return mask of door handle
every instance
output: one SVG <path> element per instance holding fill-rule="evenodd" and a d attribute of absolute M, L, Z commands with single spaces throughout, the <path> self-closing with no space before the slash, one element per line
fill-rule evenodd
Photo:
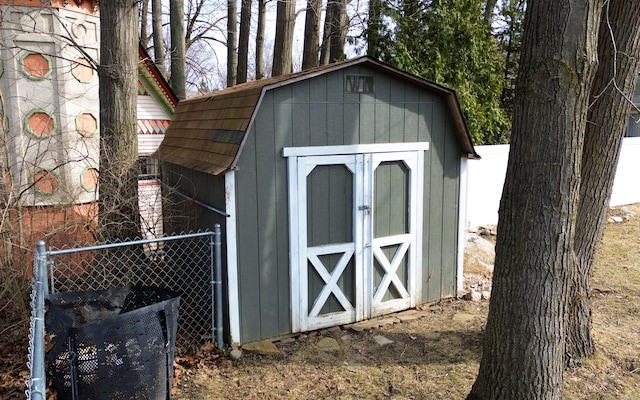
<path fill-rule="evenodd" d="M 359 210 L 367 212 L 369 215 L 371 212 L 371 206 L 369 205 L 362 205 L 358 207 Z"/>

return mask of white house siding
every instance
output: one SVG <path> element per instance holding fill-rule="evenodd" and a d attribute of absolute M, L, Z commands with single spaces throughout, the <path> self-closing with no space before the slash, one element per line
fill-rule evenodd
<path fill-rule="evenodd" d="M 146 95 L 138 95 L 137 102 L 137 118 L 140 119 L 167 120 L 171 118 L 156 102 L 152 96 Z"/>
<path fill-rule="evenodd" d="M 139 134 L 138 135 L 138 152 L 139 156 L 148 156 L 157 150 L 164 137 L 164 132 L 171 118 L 165 112 L 150 95 L 138 95 L 137 102 L 137 114 Z"/>
<path fill-rule="evenodd" d="M 509 145 L 496 145 L 494 146 L 475 146 L 477 153 L 481 155 L 482 160 L 472 160 L 468 163 L 466 228 L 472 228 L 487 225 L 497 224 L 499 204 L 505 177 L 509 150 Z M 617 206 L 636 203 L 640 203 L 640 185 L 637 179 L 637 175 L 640 170 L 640 138 L 629 137 L 624 139 L 615 178 L 610 205 Z"/>
<path fill-rule="evenodd" d="M 147 156 L 153 153 L 158 148 L 164 137 L 164 134 L 156 134 L 152 135 L 146 134 L 138 135 L 138 152 L 139 156 Z"/>
<path fill-rule="evenodd" d="M 153 179 L 148 180 L 138 180 L 138 197 L 141 221 L 142 234 L 144 238 L 153 238 L 163 236 L 162 204 L 161 199 L 162 195 L 160 181 Z"/>

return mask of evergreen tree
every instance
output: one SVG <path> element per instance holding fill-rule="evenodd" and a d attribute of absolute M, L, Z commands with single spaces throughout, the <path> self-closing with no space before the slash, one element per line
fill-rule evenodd
<path fill-rule="evenodd" d="M 386 32 L 379 25 L 376 35 L 368 34 L 378 40 L 377 53 L 381 60 L 397 67 L 425 78 L 455 89 L 462 108 L 466 116 L 469 129 L 475 144 L 493 144 L 507 142 L 509 125 L 508 115 L 500 102 L 504 84 L 504 64 L 495 39 L 483 16 L 483 0 L 419 1 L 404 1 L 385 2 L 380 19 L 391 19 L 393 23 L 388 23 Z"/>

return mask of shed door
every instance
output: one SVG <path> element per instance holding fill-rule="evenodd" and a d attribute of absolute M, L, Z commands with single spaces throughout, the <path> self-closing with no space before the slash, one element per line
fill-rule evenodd
<path fill-rule="evenodd" d="M 421 196 L 422 151 L 405 151 L 290 157 L 291 260 L 293 332 L 355 322 L 375 316 L 408 308 L 416 304 L 420 285 L 419 244 L 420 217 L 418 200 Z"/>

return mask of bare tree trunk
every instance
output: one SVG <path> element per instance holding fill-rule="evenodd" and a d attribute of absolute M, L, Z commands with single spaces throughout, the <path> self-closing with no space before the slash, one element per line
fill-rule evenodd
<path fill-rule="evenodd" d="M 170 0 L 170 19 L 171 41 L 171 88 L 179 99 L 186 99 L 186 80 L 185 39 L 184 16 L 184 4 L 183 0 Z"/>
<path fill-rule="evenodd" d="M 237 45 L 237 5 L 235 0 L 228 0 L 227 25 L 227 88 L 236 85 L 237 75 L 236 77 L 238 60 Z"/>
<path fill-rule="evenodd" d="M 277 3 L 276 27 L 272 68 L 272 76 L 277 76 L 292 73 L 292 58 L 293 38 L 295 18 L 295 0 L 282 0 Z"/>
<path fill-rule="evenodd" d="M 343 60 L 345 59 L 345 54 L 344 50 L 345 46 L 346 36 L 348 28 L 348 18 L 346 12 L 346 6 L 350 0 L 340 0 L 335 3 L 336 10 L 332 14 L 333 19 L 332 24 L 333 29 L 330 40 L 330 51 L 329 62 L 331 63 Z"/>
<path fill-rule="evenodd" d="M 131 238 L 138 236 L 140 231 L 137 192 L 137 124 L 136 118 L 138 43 L 137 25 L 138 15 L 137 1 L 131 0 L 112 0 L 101 3 L 101 33 L 99 77 L 100 115 L 100 133 L 99 220 L 100 238 L 104 240 Z"/>
<path fill-rule="evenodd" d="M 258 0 L 258 16 L 256 36 L 256 58 L 255 62 L 256 74 L 256 80 L 264 78 L 264 47 L 265 27 L 266 5 L 266 0 Z"/>
<path fill-rule="evenodd" d="M 492 294 L 479 373 L 467 400 L 523 399 L 553 400 L 562 398 L 565 340 L 564 322 L 568 285 L 573 276 L 573 247 L 580 190 L 580 166 L 591 84 L 597 65 L 597 34 L 601 9 L 599 0 L 541 0 L 528 2 L 518 89 L 515 103 L 511 146 L 506 178 L 501 201 Z"/>
<path fill-rule="evenodd" d="M 238 61 L 237 72 L 237 83 L 242 83 L 247 81 L 248 59 L 250 31 L 251 17 L 251 4 L 252 0 L 242 0 L 241 7 L 240 29 L 239 36 Z"/>
<path fill-rule="evenodd" d="M 328 0 L 325 17 L 323 41 L 321 49 L 320 64 L 324 65 L 345 59 L 344 48 L 346 35 L 348 28 L 348 24 L 346 12 L 346 6 L 349 2 L 345 0 Z"/>
<path fill-rule="evenodd" d="M 327 0 L 327 3 L 325 12 L 325 16 L 323 24 L 323 31 L 322 42 L 320 48 L 320 54 L 319 65 L 325 65 L 329 64 L 331 35 L 332 31 L 332 24 L 333 18 L 332 14 L 336 11 L 333 3 L 338 0 Z"/>
<path fill-rule="evenodd" d="M 302 69 L 304 70 L 318 66 L 319 49 L 320 37 L 319 39 L 320 16 L 321 14 L 322 0 L 308 0 L 305 17 L 304 41 L 303 52 Z"/>
<path fill-rule="evenodd" d="M 612 190 L 616 167 L 618 163 L 622 141 L 629 115 L 628 111 L 639 71 L 640 47 L 640 3 L 621 0 L 610 0 L 605 6 L 600 26 L 598 47 L 599 65 L 591 92 L 592 104 L 589 109 L 582 159 L 580 197 L 577 219 L 576 237 L 574 247 L 577 272 L 570 283 L 566 316 L 566 345 L 565 362 L 568 367 L 576 366 L 586 357 L 594 354 L 596 350 L 591 330 L 590 280 L 603 232 L 608 205 Z"/>
<path fill-rule="evenodd" d="M 149 0 L 140 0 L 140 31 L 139 40 L 144 49 L 147 50 L 150 37 L 148 30 L 148 18 Z"/>
<path fill-rule="evenodd" d="M 166 58 L 162 27 L 162 7 L 161 0 L 152 0 L 152 27 L 154 62 L 163 75 L 166 77 L 165 56 Z"/>
<path fill-rule="evenodd" d="M 483 15 L 484 19 L 489 26 L 491 26 L 493 22 L 493 12 L 496 6 L 497 2 L 497 0 L 487 0 L 486 3 Z"/>

